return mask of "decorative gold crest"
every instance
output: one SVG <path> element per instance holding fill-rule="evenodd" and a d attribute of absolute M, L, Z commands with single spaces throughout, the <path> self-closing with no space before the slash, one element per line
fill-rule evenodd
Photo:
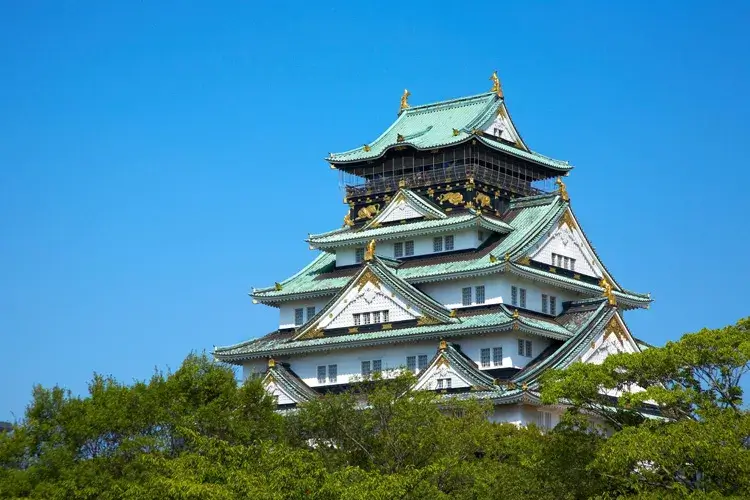
<path fill-rule="evenodd" d="M 464 203 L 463 199 L 463 195 L 460 193 L 447 192 L 442 194 L 438 197 L 438 201 L 442 204 L 446 201 L 454 205 L 458 206 Z"/>
<path fill-rule="evenodd" d="M 492 87 L 491 92 L 492 92 L 498 95 L 498 97 L 503 98 L 503 93 L 501 83 L 496 71 L 495 70 L 490 78 L 492 82 Z"/>
<path fill-rule="evenodd" d="M 351 227 L 354 226 L 354 223 L 351 218 L 349 213 L 347 213 L 344 218 L 344 225 L 347 226 Z"/>
<path fill-rule="evenodd" d="M 373 204 L 362 208 L 358 211 L 356 220 L 371 219 L 379 213 L 381 204 Z"/>
<path fill-rule="evenodd" d="M 420 326 L 431 325 L 440 324 L 440 321 L 436 319 L 429 316 L 420 316 L 417 321 L 417 325 Z"/>
<path fill-rule="evenodd" d="M 400 105 L 400 111 L 402 111 L 410 107 L 408 103 L 408 99 L 411 94 L 408 90 L 409 89 L 404 89 L 404 91 L 401 98 Z"/>
<path fill-rule="evenodd" d="M 474 200 L 477 206 L 480 207 L 490 207 L 491 205 L 491 200 L 489 196 L 483 193 L 478 192 L 475 197 Z"/>
<path fill-rule="evenodd" d="M 603 296 L 607 297 L 609 304 L 613 306 L 616 305 L 616 297 L 615 297 L 612 285 L 604 278 L 602 278 L 599 284 L 603 289 Z"/>
<path fill-rule="evenodd" d="M 559 193 L 563 201 L 569 201 L 569 197 L 566 186 L 562 180 L 559 176 L 556 181 L 557 186 L 558 185 L 559 189 Z"/>
<path fill-rule="evenodd" d="M 380 281 L 378 277 L 368 268 L 359 278 L 356 283 L 357 291 L 360 292 L 364 286 L 368 283 L 372 283 L 376 288 L 380 289 Z"/>

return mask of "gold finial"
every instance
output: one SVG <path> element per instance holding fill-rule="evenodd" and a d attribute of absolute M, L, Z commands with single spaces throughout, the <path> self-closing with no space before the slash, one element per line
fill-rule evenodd
<path fill-rule="evenodd" d="M 457 316 L 456 310 L 454 309 L 453 308 L 450 312 L 449 317 L 454 318 L 458 317 Z"/>
<path fill-rule="evenodd" d="M 445 340 L 441 340 L 439 346 L 439 348 L 441 351 L 446 349 L 447 347 L 447 343 Z"/>
<path fill-rule="evenodd" d="M 514 320 L 517 320 L 519 317 L 519 313 L 517 309 L 515 309 L 512 316 Z"/>
<path fill-rule="evenodd" d="M 406 181 L 404 179 L 400 179 L 398 183 L 398 187 L 400 188 L 404 188 L 406 185 Z"/>
<path fill-rule="evenodd" d="M 490 255 L 489 259 L 490 263 L 494 263 L 498 261 L 497 257 L 495 257 L 491 252 Z"/>
<path fill-rule="evenodd" d="M 401 134 L 397 134 L 397 142 L 403 142 L 405 141 L 405 137 Z"/>
<path fill-rule="evenodd" d="M 528 387 L 527 383 L 523 383 L 521 387 L 525 392 L 528 388 Z"/>
<path fill-rule="evenodd" d="M 509 262 L 510 260 L 510 253 L 508 252 L 507 251 L 504 257 L 505 262 Z"/>
<path fill-rule="evenodd" d="M 565 201 L 569 201 L 569 197 L 566 186 L 562 180 L 559 176 L 556 181 L 556 183 L 558 186 L 560 195 L 564 202 Z"/>
<path fill-rule="evenodd" d="M 370 261 L 374 259 L 375 255 L 376 247 L 376 243 L 374 239 L 372 239 L 367 245 L 365 252 L 364 259 L 366 261 Z"/>
<path fill-rule="evenodd" d="M 603 289 L 603 296 L 607 297 L 609 304 L 613 306 L 616 305 L 616 298 L 614 294 L 612 285 L 604 278 L 602 278 L 599 284 Z"/>
<path fill-rule="evenodd" d="M 497 94 L 499 98 L 504 98 L 503 93 L 501 85 L 501 83 L 497 74 L 497 71 L 494 71 L 490 79 L 493 83 L 492 89 L 491 90 L 492 92 Z"/>
<path fill-rule="evenodd" d="M 283 288 L 281 284 L 277 282 L 276 281 L 274 286 L 276 291 L 281 291 Z"/>
<path fill-rule="evenodd" d="M 458 129 L 453 128 L 452 131 L 452 135 L 454 136 L 458 136 L 460 132 Z"/>
<path fill-rule="evenodd" d="M 371 151 L 371 147 L 367 144 L 364 144 L 363 148 L 365 152 L 367 152 Z"/>
<path fill-rule="evenodd" d="M 408 103 L 408 99 L 411 94 L 408 90 L 409 89 L 404 89 L 404 92 L 401 98 L 400 107 L 400 111 L 402 111 L 410 107 Z"/>
<path fill-rule="evenodd" d="M 273 358 L 269 358 L 268 361 L 268 367 L 271 368 L 275 367 L 275 360 Z"/>
<path fill-rule="evenodd" d="M 349 213 L 347 211 L 347 213 L 344 218 L 344 225 L 351 227 L 355 224 L 354 223 L 351 218 Z"/>

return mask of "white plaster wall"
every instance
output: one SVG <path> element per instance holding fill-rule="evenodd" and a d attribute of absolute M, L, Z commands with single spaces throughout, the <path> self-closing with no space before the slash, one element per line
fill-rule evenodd
<path fill-rule="evenodd" d="M 409 241 L 414 241 L 414 256 L 436 254 L 433 251 L 433 240 L 438 234 L 434 235 L 391 240 L 377 241 L 376 254 L 384 257 L 395 258 L 394 247 L 394 243 Z M 446 233 L 441 233 L 440 236 L 454 235 L 454 247 L 453 251 L 457 250 L 476 249 L 481 243 L 478 238 L 478 228 L 466 230 Z M 341 266 L 352 265 L 356 264 L 356 248 L 363 248 L 364 244 L 345 248 L 340 248 L 336 250 L 336 265 Z M 485 235 L 485 240 L 491 232 L 487 230 L 482 230 Z"/>
<path fill-rule="evenodd" d="M 406 367 L 406 356 L 427 355 L 429 361 L 435 356 L 439 344 L 437 340 L 409 343 L 338 350 L 287 357 L 276 357 L 277 360 L 289 363 L 292 370 L 311 387 L 322 385 L 333 385 L 328 383 L 318 385 L 317 376 L 317 367 L 321 365 L 337 364 L 337 384 L 347 383 L 353 378 L 361 375 L 361 361 L 366 360 L 382 359 L 382 370 L 392 370 Z M 501 367 L 511 367 L 522 368 L 549 346 L 550 340 L 543 337 L 526 335 L 516 331 L 508 331 L 470 337 L 454 339 L 464 353 L 479 366 L 481 362 L 481 348 L 503 347 L 503 363 Z M 518 356 L 517 343 L 518 338 L 533 340 L 533 357 Z M 265 371 L 266 361 L 259 362 L 247 363 L 243 368 L 243 375 L 247 376 L 253 369 Z M 491 364 L 490 369 L 500 367 Z M 451 337 L 446 337 L 447 341 L 452 341 Z"/>
<path fill-rule="evenodd" d="M 462 288 L 485 285 L 485 304 L 491 304 L 504 303 L 511 307 L 511 286 L 527 289 L 526 309 L 542 312 L 542 294 L 557 297 L 557 315 L 561 312 L 563 302 L 578 299 L 582 297 L 580 293 L 569 291 L 533 281 L 521 279 L 515 276 L 500 273 L 492 275 L 472 278 L 420 284 L 418 288 L 450 309 L 462 308 Z M 472 300 L 475 301 L 475 290 L 472 290 Z"/>
<path fill-rule="evenodd" d="M 389 314 L 388 322 L 411 320 L 421 315 L 421 311 L 402 297 L 396 294 L 383 283 L 376 286 L 369 282 L 360 290 L 356 287 L 352 287 L 348 294 L 330 310 L 330 318 L 324 318 L 319 326 L 326 329 L 333 328 L 350 327 L 354 326 L 353 314 L 358 313 L 388 310 Z"/>
<path fill-rule="evenodd" d="M 495 406 L 493 414 L 489 418 L 490 421 L 500 423 L 510 423 L 519 426 L 527 426 L 533 424 L 539 425 L 539 416 L 540 412 L 547 412 L 551 413 L 551 429 L 559 423 L 562 410 L 556 408 L 540 407 L 519 403 L 520 404 L 500 405 Z"/>
<path fill-rule="evenodd" d="M 324 298 L 317 298 L 305 301 L 292 301 L 283 303 L 279 308 L 279 313 L 280 317 L 279 322 L 279 328 L 291 328 L 295 327 L 294 318 L 295 320 L 295 309 L 302 308 L 305 310 L 304 315 L 304 321 L 307 322 L 307 307 L 315 306 L 316 310 L 316 314 L 327 304 L 328 300 Z"/>
<path fill-rule="evenodd" d="M 577 230 L 571 230 L 566 223 L 561 227 L 555 227 L 540 244 L 535 247 L 530 254 L 531 258 L 537 261 L 556 266 L 557 264 L 552 262 L 552 255 L 553 253 L 566 257 L 576 259 L 574 272 L 592 276 L 601 277 L 602 273 L 597 266 L 593 255 L 586 247 L 585 241 L 582 234 Z"/>

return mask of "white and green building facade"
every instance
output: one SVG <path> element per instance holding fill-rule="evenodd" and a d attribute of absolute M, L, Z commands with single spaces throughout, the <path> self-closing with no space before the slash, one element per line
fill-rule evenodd
<path fill-rule="evenodd" d="M 399 117 L 380 137 L 355 149 L 329 156 L 326 161 L 340 173 L 348 210 L 342 227 L 308 237 L 309 246 L 320 253 L 308 265 L 289 278 L 251 293 L 253 301 L 279 309 L 279 324 L 269 333 L 236 345 L 216 348 L 213 354 L 220 361 L 242 366 L 244 377 L 261 376 L 268 391 L 276 397 L 280 408 L 290 408 L 330 391 L 338 391 L 378 371 L 387 378 L 407 369 L 417 374 L 416 389 L 493 401 L 496 421 L 555 425 L 561 409 L 542 406 L 538 392 L 540 375 L 549 368 L 563 368 L 577 361 L 597 363 L 613 352 L 636 352 L 646 345 L 633 337 L 623 318 L 624 311 L 650 307 L 650 295 L 625 290 L 608 271 L 575 217 L 562 177 L 569 175 L 572 165 L 532 152 L 518 133 L 510 117 L 499 86 L 493 92 L 410 108 L 403 98 Z"/>

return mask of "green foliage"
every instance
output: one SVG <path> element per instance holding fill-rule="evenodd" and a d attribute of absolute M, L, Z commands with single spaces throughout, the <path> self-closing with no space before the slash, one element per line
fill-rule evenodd
<path fill-rule="evenodd" d="M 491 422 L 492 407 L 469 400 L 443 398 L 431 392 L 411 391 L 415 379 L 407 374 L 388 380 L 362 381 L 341 394 L 327 395 L 281 415 L 257 379 L 238 384 L 233 370 L 202 355 L 189 355 L 175 373 L 155 373 L 149 381 L 124 385 L 109 377 L 94 375 L 86 397 L 79 398 L 58 387 L 35 387 L 24 419 L 8 434 L 0 435 L 0 498 L 89 499 L 425 499 L 481 499 L 750 498 L 750 416 L 743 408 L 739 380 L 748 371 L 750 320 L 743 320 L 729 327 L 686 335 L 682 340 L 637 354 L 611 356 L 601 365 L 576 365 L 563 372 L 550 373 L 544 381 L 543 398 L 548 403 L 565 403 L 570 408 L 563 422 L 550 432 Z M 661 410 L 661 417 L 644 417 L 643 406 L 648 403 Z M 601 393 L 635 388 L 639 391 L 613 399 Z M 598 421 L 608 432 L 592 432 L 591 421 Z"/>

